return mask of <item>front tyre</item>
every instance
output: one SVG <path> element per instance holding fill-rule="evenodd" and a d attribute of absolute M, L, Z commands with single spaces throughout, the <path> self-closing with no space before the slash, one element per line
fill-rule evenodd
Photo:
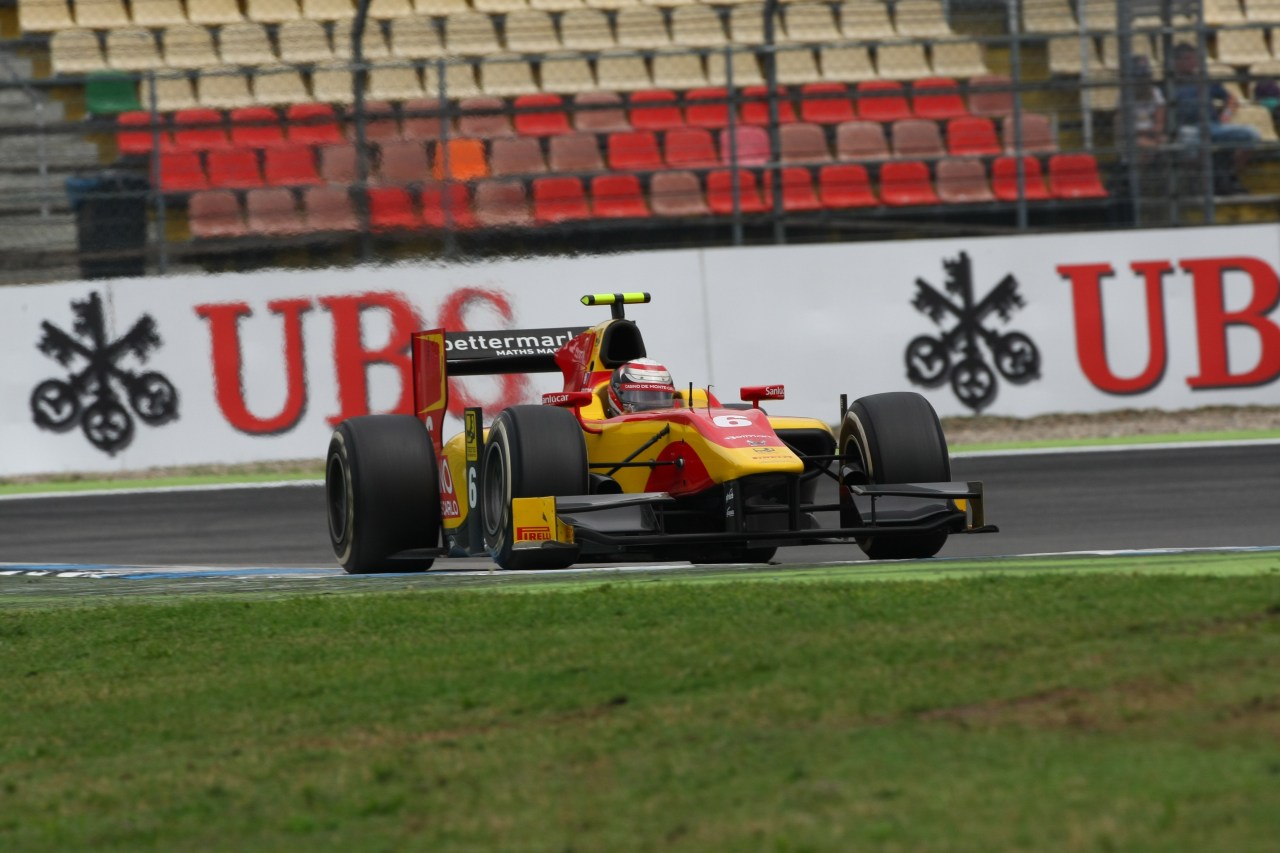
<path fill-rule="evenodd" d="M 504 569 L 550 569 L 567 567 L 577 560 L 578 548 L 515 549 L 511 500 L 516 498 L 579 495 L 588 494 L 588 461 L 581 426 L 569 410 L 545 406 L 527 405 L 508 408 L 495 417 L 486 440 L 482 476 L 481 501 L 485 544 L 496 563 Z"/>
<path fill-rule="evenodd" d="M 391 558 L 400 551 L 438 547 L 441 523 L 437 462 L 428 433 L 416 417 L 405 415 L 373 415 L 347 419 L 332 434 L 326 461 L 326 494 L 329 535 L 337 561 L 351 574 L 424 571 L 431 567 L 435 558 Z"/>
<path fill-rule="evenodd" d="M 839 444 L 845 467 L 851 470 L 850 481 L 862 485 L 943 482 L 951 480 L 948 449 L 940 423 L 932 405 L 921 395 L 910 392 L 890 392 L 860 398 L 852 404 L 841 426 Z M 928 533 L 898 534 L 887 533 L 859 539 L 858 544 L 870 559 L 915 559 L 935 556 L 947 541 L 946 530 Z"/>

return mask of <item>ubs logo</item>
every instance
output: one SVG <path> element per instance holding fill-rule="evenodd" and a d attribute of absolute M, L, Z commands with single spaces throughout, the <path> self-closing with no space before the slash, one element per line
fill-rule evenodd
<path fill-rule="evenodd" d="M 953 391 L 962 404 L 978 413 L 993 401 L 998 389 L 996 372 L 1013 384 L 1024 384 L 1040 377 L 1040 354 L 1033 341 L 1023 333 L 1015 331 L 1001 333 L 986 326 L 991 314 L 997 314 L 1004 323 L 1025 304 L 1013 275 L 1007 275 L 980 300 L 975 300 L 970 258 L 962 251 L 956 259 L 942 261 L 947 276 L 944 294 L 919 277 L 916 281 L 917 291 L 912 303 L 917 310 L 929 316 L 942 330 L 938 336 L 918 336 L 909 343 L 905 355 L 908 379 L 914 384 L 932 388 L 949 381 Z M 988 362 L 988 354 L 995 365 L 994 371 Z"/>
<path fill-rule="evenodd" d="M 33 391 L 30 402 L 34 422 L 41 428 L 61 433 L 79 425 L 90 444 L 112 456 L 132 443 L 135 431 L 133 414 L 150 426 L 159 426 L 178 418 L 178 392 L 163 374 L 153 371 L 136 372 L 119 364 L 130 355 L 142 363 L 162 344 L 155 322 L 149 315 L 143 315 L 126 334 L 112 341 L 108 337 L 101 298 L 95 291 L 87 300 L 71 302 L 75 319 L 70 334 L 47 320 L 42 323 L 43 334 L 37 348 L 69 370 L 67 378 L 52 378 L 39 383 Z"/>

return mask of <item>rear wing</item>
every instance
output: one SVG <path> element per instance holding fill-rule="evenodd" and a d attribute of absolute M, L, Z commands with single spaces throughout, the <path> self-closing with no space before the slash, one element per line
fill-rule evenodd
<path fill-rule="evenodd" d="M 412 337 L 412 355 L 414 412 L 427 428 L 437 449 L 443 446 L 443 422 L 448 406 L 448 377 L 524 373 L 553 373 L 561 371 L 555 360 L 556 351 L 574 337 L 586 331 L 590 327 L 556 327 L 542 329 L 450 332 L 440 329 L 418 331 Z"/>

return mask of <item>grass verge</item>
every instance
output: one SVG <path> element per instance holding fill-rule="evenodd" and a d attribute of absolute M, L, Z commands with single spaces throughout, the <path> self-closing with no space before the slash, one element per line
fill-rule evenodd
<path fill-rule="evenodd" d="M 707 583 L 595 582 L 540 595 L 429 587 L 360 595 L 311 595 L 272 600 L 175 598 L 162 602 L 10 611 L 0 623 L 0 847 L 7 851 L 179 849 L 704 850 L 1270 849 L 1280 832 L 1280 575 L 1248 577 L 1043 574 L 963 576 L 934 583 L 849 583 L 840 577 Z"/>

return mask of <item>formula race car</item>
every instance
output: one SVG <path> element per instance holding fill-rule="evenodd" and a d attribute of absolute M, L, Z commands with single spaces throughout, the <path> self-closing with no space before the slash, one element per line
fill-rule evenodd
<path fill-rule="evenodd" d="M 838 430 L 819 419 L 770 416 L 759 404 L 785 398 L 782 385 L 741 388 L 742 403 L 723 404 L 706 388 L 677 389 L 661 366 L 649 361 L 639 327 L 625 317 L 624 305 L 650 301 L 647 293 L 584 296 L 584 305 L 611 307 L 611 318 L 588 329 L 549 329 L 491 332 L 421 331 L 412 337 L 415 415 L 372 415 L 344 420 L 333 433 L 326 461 L 328 528 L 338 562 L 350 573 L 425 571 L 436 557 L 489 555 L 504 569 L 553 569 L 584 561 L 627 559 L 685 559 L 697 562 L 767 562 L 781 545 L 854 542 L 871 559 L 931 557 L 953 533 L 994 532 L 984 521 L 982 484 L 950 481 L 949 451 L 936 414 L 925 398 L 913 393 L 881 393 L 841 403 Z M 480 408 L 464 409 L 464 432 L 445 441 L 442 434 L 450 376 L 558 371 L 564 378 L 563 391 L 543 395 L 542 405 L 515 405 L 498 412 L 486 429 Z M 834 480 L 836 500 L 818 503 L 819 480 Z M 628 406 L 618 396 L 635 393 L 645 405 Z"/>

